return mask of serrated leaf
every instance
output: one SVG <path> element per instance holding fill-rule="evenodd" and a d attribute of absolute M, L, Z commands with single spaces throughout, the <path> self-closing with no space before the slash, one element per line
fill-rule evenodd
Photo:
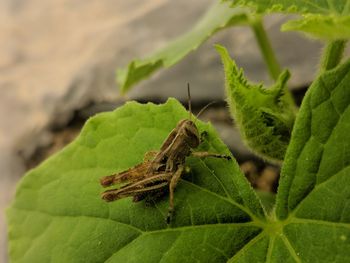
<path fill-rule="evenodd" d="M 294 105 L 291 104 L 285 94 L 286 84 L 289 77 L 289 71 L 284 71 L 280 76 L 275 85 L 267 89 L 260 84 L 256 85 L 249 83 L 243 74 L 242 69 L 239 69 L 229 55 L 227 50 L 221 46 L 216 46 L 223 62 L 226 79 L 225 83 L 227 96 L 232 116 L 237 124 L 242 136 L 246 143 L 251 149 L 265 158 L 276 161 L 282 161 L 289 142 L 292 129 L 295 117 L 295 112 Z"/>
<path fill-rule="evenodd" d="M 342 177 L 339 173 L 349 165 L 350 161 L 350 153 L 349 149 L 350 141 L 349 123 L 350 117 L 350 112 L 349 108 L 350 98 L 349 84 L 350 76 L 350 62 L 348 62 L 333 70 L 325 72 L 312 84 L 303 101 L 293 133 L 291 143 L 287 153 L 282 171 L 282 178 L 279 191 L 277 213 L 281 217 L 285 217 L 298 206 L 301 201 L 305 202 L 305 196 L 307 200 L 322 188 L 332 181 L 332 177 Z M 320 212 L 327 209 L 323 207 Z M 328 200 L 331 195 L 327 195 Z"/>
<path fill-rule="evenodd" d="M 113 112 L 100 114 L 89 120 L 76 140 L 63 150 L 24 176 L 18 187 L 15 199 L 7 213 L 9 226 L 9 249 L 12 262 L 186 262 L 225 262 L 244 247 L 248 243 L 261 235 L 265 216 L 260 202 L 239 168 L 236 162 L 212 158 L 202 159 L 188 157 L 187 164 L 192 171 L 183 177 L 175 190 L 175 214 L 171 227 L 166 226 L 165 219 L 168 206 L 168 195 L 148 207 L 144 202 L 133 203 L 128 197 L 108 204 L 99 197 L 103 190 L 99 183 L 100 177 L 129 168 L 141 162 L 146 151 L 159 149 L 163 141 L 179 120 L 188 117 L 188 113 L 175 99 L 170 99 L 166 104 L 158 106 L 151 104 L 143 105 L 131 102 Z M 211 125 L 196 121 L 200 131 L 207 131 L 208 135 L 199 150 L 230 154 L 228 150 L 218 137 Z"/>
<path fill-rule="evenodd" d="M 117 81 L 119 85 L 119 89 L 123 93 L 127 92 L 132 86 L 141 80 L 148 77 L 157 70 L 161 68 L 167 68 L 177 63 L 190 52 L 196 49 L 212 35 L 218 31 L 233 25 L 247 23 L 248 19 L 245 10 L 236 8 L 237 9 L 230 8 L 228 3 L 222 3 L 218 0 L 198 22 L 193 28 L 193 29 L 171 42 L 166 46 L 149 57 L 141 60 L 135 60 L 129 63 L 128 67 L 117 70 Z"/>
<path fill-rule="evenodd" d="M 283 238 L 287 247 L 300 262 L 350 262 L 350 212 L 349 208 L 350 190 L 350 93 L 349 85 L 350 81 L 350 60 L 344 64 L 334 69 L 323 73 L 312 85 L 305 96 L 294 127 L 290 146 L 287 151 L 277 196 L 276 215 L 283 221 Z"/>
<path fill-rule="evenodd" d="M 312 15 L 304 15 L 303 19 L 293 20 L 289 21 L 282 25 L 282 31 L 301 31 L 309 34 L 315 37 L 328 40 L 350 39 L 350 16 L 334 16 Z"/>
<path fill-rule="evenodd" d="M 303 18 L 289 21 L 282 25 L 282 31 L 288 31 L 294 30 L 303 32 L 318 38 L 329 40 L 349 39 L 350 35 L 350 2 L 346 0 L 309 1 L 301 0 L 252 0 L 241 0 L 239 1 L 234 1 L 234 5 L 241 5 L 250 6 L 260 13 L 278 12 L 295 13 L 301 14 Z"/>

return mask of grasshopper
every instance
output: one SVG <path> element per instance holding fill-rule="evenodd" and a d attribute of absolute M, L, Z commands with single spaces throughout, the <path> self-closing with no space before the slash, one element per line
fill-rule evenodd
<path fill-rule="evenodd" d="M 166 220 L 169 225 L 174 210 L 174 191 L 179 180 L 185 169 L 185 161 L 186 157 L 191 156 L 202 158 L 209 157 L 231 159 L 230 156 L 206 152 L 196 152 L 192 151 L 199 146 L 202 140 L 197 127 L 191 119 L 192 113 L 191 107 L 190 90 L 188 85 L 189 109 L 189 119 L 184 119 L 179 121 L 176 127 L 172 130 L 163 143 L 159 151 L 152 151 L 145 153 L 144 162 L 137 165 L 123 172 L 107 176 L 101 178 L 100 182 L 103 187 L 108 187 L 115 184 L 126 183 L 118 189 L 114 189 L 108 190 L 102 193 L 102 199 L 109 202 L 123 198 L 132 196 L 134 202 L 138 202 L 155 193 L 162 194 L 167 187 L 169 190 L 169 205 L 168 214 Z M 202 112 L 206 108 L 203 108 L 197 116 Z"/>

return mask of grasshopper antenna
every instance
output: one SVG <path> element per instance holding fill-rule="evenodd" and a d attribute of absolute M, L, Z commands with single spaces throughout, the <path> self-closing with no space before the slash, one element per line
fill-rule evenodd
<path fill-rule="evenodd" d="M 187 83 L 188 96 L 188 100 L 189 116 L 189 120 L 191 120 L 192 114 L 191 98 L 190 89 L 190 85 L 191 84 Z"/>
<path fill-rule="evenodd" d="M 205 106 L 204 106 L 196 116 L 197 119 L 209 106 L 210 106 L 218 102 L 216 101 L 214 101 L 209 103 Z"/>

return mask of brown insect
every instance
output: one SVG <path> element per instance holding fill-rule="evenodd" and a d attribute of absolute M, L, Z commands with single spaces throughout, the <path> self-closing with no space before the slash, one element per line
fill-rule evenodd
<path fill-rule="evenodd" d="M 127 170 L 120 173 L 102 177 L 100 181 L 103 187 L 108 187 L 115 184 L 126 183 L 126 184 L 117 189 L 108 190 L 102 193 L 102 199 L 109 202 L 123 198 L 132 196 L 135 203 L 153 194 L 163 194 L 164 190 L 168 187 L 169 191 L 169 210 L 167 218 L 169 224 L 174 210 L 174 191 L 179 180 L 185 168 L 185 160 L 189 155 L 201 158 L 208 157 L 231 159 L 230 156 L 206 152 L 194 152 L 192 151 L 200 145 L 201 141 L 198 129 L 194 122 L 190 119 L 192 114 L 191 109 L 190 91 L 188 85 L 189 107 L 189 119 L 180 120 L 177 125 L 170 133 L 162 145 L 159 151 L 152 151 L 145 153 L 144 162 L 137 165 Z"/>

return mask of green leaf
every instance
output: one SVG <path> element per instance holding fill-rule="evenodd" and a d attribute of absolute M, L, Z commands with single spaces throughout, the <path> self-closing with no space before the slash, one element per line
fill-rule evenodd
<path fill-rule="evenodd" d="M 303 19 L 293 20 L 289 21 L 282 25 L 282 31 L 301 31 L 309 34 L 317 38 L 328 40 L 349 39 L 350 37 L 350 16 L 335 16 L 313 15 L 304 15 Z"/>
<path fill-rule="evenodd" d="M 289 143 L 291 133 L 295 117 L 295 110 L 285 92 L 286 87 L 286 83 L 289 77 L 289 71 L 284 71 L 280 76 L 275 85 L 267 89 L 260 84 L 256 85 L 250 84 L 243 75 L 242 69 L 239 69 L 229 55 L 227 50 L 223 47 L 218 45 L 216 47 L 221 56 L 223 62 L 226 79 L 226 92 L 232 116 L 239 128 L 242 136 L 248 146 L 257 153 L 268 159 L 275 161 L 282 161 Z"/>
<path fill-rule="evenodd" d="M 345 63 L 335 69 L 323 73 L 312 85 L 305 96 L 294 127 L 290 146 L 287 151 L 277 196 L 276 214 L 283 226 L 283 238 L 288 249 L 302 262 L 350 262 L 350 212 L 349 208 L 350 190 L 350 93 L 349 85 L 350 81 L 350 60 Z M 280 245 L 275 244 L 274 249 L 276 254 Z"/>
<path fill-rule="evenodd" d="M 305 14 L 313 13 L 316 14 L 324 14 L 326 15 L 331 14 L 335 14 L 350 15 L 350 6 L 348 0 L 319 0 L 315 1 L 309 0 L 235 0 L 230 2 L 232 2 L 234 6 L 248 6 L 255 9 L 258 13 L 279 12 L 285 12 Z"/>
<path fill-rule="evenodd" d="M 123 93 L 127 92 L 132 86 L 141 80 L 148 77 L 157 70 L 163 67 L 166 68 L 170 67 L 178 62 L 190 52 L 196 49 L 212 35 L 218 31 L 227 27 L 237 24 L 243 24 L 248 22 L 248 18 L 244 10 L 236 8 L 237 9 L 230 8 L 228 3 L 222 3 L 218 0 L 198 22 L 192 29 L 192 30 L 179 37 L 160 50 L 149 57 L 141 60 L 134 60 L 125 68 L 117 70 L 117 81 L 119 85 L 119 89 Z"/>
<path fill-rule="evenodd" d="M 163 141 L 180 120 L 188 117 L 188 113 L 175 99 L 170 99 L 166 104 L 159 106 L 152 104 L 143 105 L 131 102 L 113 112 L 100 114 L 88 121 L 78 138 L 63 150 L 24 176 L 18 187 L 15 199 L 11 207 L 7 212 L 9 227 L 9 249 L 12 262 L 190 262 L 198 261 L 225 262 L 252 240 L 260 237 L 265 219 L 264 212 L 256 195 L 240 170 L 236 162 L 212 158 L 200 159 L 191 157 L 186 161 L 191 170 L 179 183 L 175 192 L 175 214 L 171 226 L 166 226 L 165 219 L 168 207 L 168 195 L 148 206 L 143 202 L 133 203 L 129 197 L 108 204 L 99 197 L 103 190 L 99 183 L 100 177 L 132 167 L 143 161 L 143 156 L 147 151 L 159 149 Z M 218 137 L 211 125 L 196 121 L 200 132 L 207 131 L 208 135 L 198 150 L 231 154 Z"/>
<path fill-rule="evenodd" d="M 234 5 L 241 5 L 250 6 L 260 13 L 278 12 L 295 13 L 302 14 L 302 18 L 286 22 L 282 27 L 282 31 L 292 31 L 290 30 L 300 31 L 322 39 L 331 40 L 348 39 L 350 36 L 350 2 L 343 0 L 312 1 L 298 0 L 249 0 L 241 0 L 239 1 L 234 1 Z"/>
<path fill-rule="evenodd" d="M 100 114 L 89 120 L 76 140 L 63 150 L 23 177 L 17 190 L 16 197 L 7 214 L 9 225 L 9 249 L 12 262 L 227 262 L 350 262 L 350 214 L 349 210 L 350 188 L 350 60 L 333 70 L 325 71 L 311 86 L 303 102 L 293 129 L 291 142 L 287 152 L 277 196 L 276 214 L 265 218 L 264 212 L 255 194 L 240 171 L 236 162 L 209 158 L 202 160 L 192 157 L 186 160 L 191 172 L 184 175 L 175 192 L 175 217 L 170 227 L 164 221 L 168 205 L 168 195 L 148 206 L 144 202 L 132 203 L 130 199 L 124 199 L 111 203 L 105 203 L 100 198 L 99 177 L 118 171 L 122 171 L 142 161 L 145 152 L 159 148 L 163 141 L 178 121 L 189 115 L 177 101 L 172 99 L 163 105 L 129 103 L 113 112 Z M 210 125 L 195 121 L 200 131 L 207 131 L 208 135 L 198 150 L 230 154 Z"/>
<path fill-rule="evenodd" d="M 350 162 L 350 129 L 349 123 L 350 117 L 350 112 L 349 108 L 350 98 L 349 84 L 350 76 L 350 61 L 333 70 L 327 71 L 314 81 L 303 101 L 293 132 L 292 139 L 285 161 L 282 171 L 282 180 L 279 188 L 277 212 L 280 218 L 284 218 L 298 206 L 298 211 L 308 203 L 309 203 L 316 194 L 326 190 L 328 194 L 324 196 L 330 202 L 333 190 L 330 186 L 333 182 L 340 181 Z M 328 208 L 323 206 L 322 209 L 318 206 L 310 209 L 310 213 L 316 209 L 321 213 L 325 215 L 325 211 L 337 207 L 330 204 Z M 340 197 L 341 193 L 337 191 L 336 195 Z M 333 216 L 339 216 L 336 212 Z"/>

